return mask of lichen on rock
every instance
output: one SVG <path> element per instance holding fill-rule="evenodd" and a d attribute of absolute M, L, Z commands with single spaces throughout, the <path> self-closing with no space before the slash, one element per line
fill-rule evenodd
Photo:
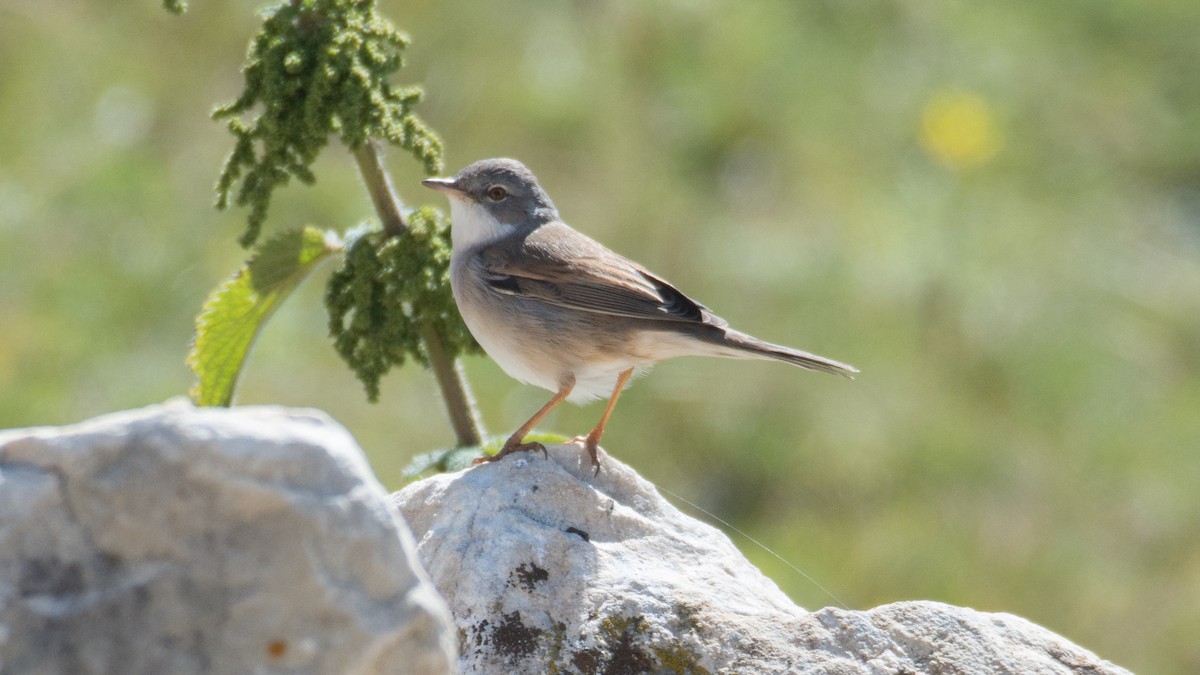
<path fill-rule="evenodd" d="M 793 672 L 862 673 L 940 672 L 985 673 L 1123 673 L 1127 672 L 1029 621 L 1005 614 L 989 614 L 932 602 L 895 603 L 867 611 L 827 608 L 811 613 L 793 604 L 774 584 L 744 558 L 724 534 L 679 512 L 629 467 L 607 456 L 597 477 L 580 445 L 549 446 L 549 458 L 531 453 L 413 483 L 392 497 L 417 537 L 419 557 L 449 605 L 461 632 L 459 669 L 466 673 L 789 673 Z"/>

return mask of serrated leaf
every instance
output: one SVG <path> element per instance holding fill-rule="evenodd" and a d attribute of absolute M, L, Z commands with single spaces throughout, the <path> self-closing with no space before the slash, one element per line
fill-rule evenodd
<path fill-rule="evenodd" d="M 324 260 L 342 249 L 336 233 L 312 227 L 305 227 L 285 231 L 260 244 L 247 264 L 208 297 L 197 319 L 192 348 L 186 361 L 198 379 L 191 393 L 194 401 L 201 406 L 231 406 L 237 382 L 252 347 L 264 324 L 287 296 Z"/>
<path fill-rule="evenodd" d="M 534 431 L 524 437 L 523 443 L 540 443 L 544 445 L 559 445 L 564 444 L 570 441 L 570 437 L 551 432 L 542 432 Z M 486 440 L 481 449 L 483 455 L 493 455 L 499 452 L 507 440 L 507 436 L 493 436 Z"/>
<path fill-rule="evenodd" d="M 482 446 L 470 446 L 432 451 L 415 456 L 403 470 L 402 474 L 406 483 L 437 473 L 458 471 L 469 467 L 476 458 L 493 455 L 499 452 L 507 440 L 507 436 L 494 436 L 486 439 Z M 525 443 L 537 442 L 546 445 L 556 445 L 568 442 L 569 438 L 559 434 L 543 432 L 536 432 L 525 436 Z"/>

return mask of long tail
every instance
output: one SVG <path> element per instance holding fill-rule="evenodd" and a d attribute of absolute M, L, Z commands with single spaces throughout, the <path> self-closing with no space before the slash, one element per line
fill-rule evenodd
<path fill-rule="evenodd" d="M 773 359 L 789 363 L 809 370 L 829 373 L 853 379 L 854 374 L 859 372 L 857 368 L 841 362 L 821 356 L 779 345 L 771 344 L 735 330 L 725 328 L 722 346 L 734 348 L 738 353 L 725 353 L 724 355 L 736 357 L 765 358 Z"/>

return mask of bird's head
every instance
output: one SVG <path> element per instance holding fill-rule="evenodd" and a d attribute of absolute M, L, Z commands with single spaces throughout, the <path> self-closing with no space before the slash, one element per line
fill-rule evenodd
<path fill-rule="evenodd" d="M 520 162 L 512 159 L 485 159 L 467 166 L 451 178 L 433 178 L 422 181 L 425 186 L 443 193 L 450 199 L 453 233 L 455 245 L 490 241 L 510 233 L 531 231 L 542 225 L 560 219 L 557 209 L 532 172 Z"/>

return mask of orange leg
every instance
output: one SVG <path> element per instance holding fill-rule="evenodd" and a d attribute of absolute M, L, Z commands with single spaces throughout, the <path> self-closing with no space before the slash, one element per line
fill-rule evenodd
<path fill-rule="evenodd" d="M 585 446 L 588 451 L 595 469 L 594 475 L 598 475 L 600 468 L 597 452 L 599 442 L 620 395 L 633 372 L 632 367 L 618 375 L 615 387 L 598 424 L 585 438 Z"/>
<path fill-rule="evenodd" d="M 573 379 L 561 387 L 555 395 L 508 439 L 502 449 L 495 455 L 482 457 L 472 460 L 474 464 L 496 461 L 513 452 L 535 450 L 540 450 L 546 455 L 545 447 L 541 444 L 536 442 L 530 443 L 521 443 L 525 436 L 532 430 L 534 426 L 569 395 L 575 385 Z"/>

